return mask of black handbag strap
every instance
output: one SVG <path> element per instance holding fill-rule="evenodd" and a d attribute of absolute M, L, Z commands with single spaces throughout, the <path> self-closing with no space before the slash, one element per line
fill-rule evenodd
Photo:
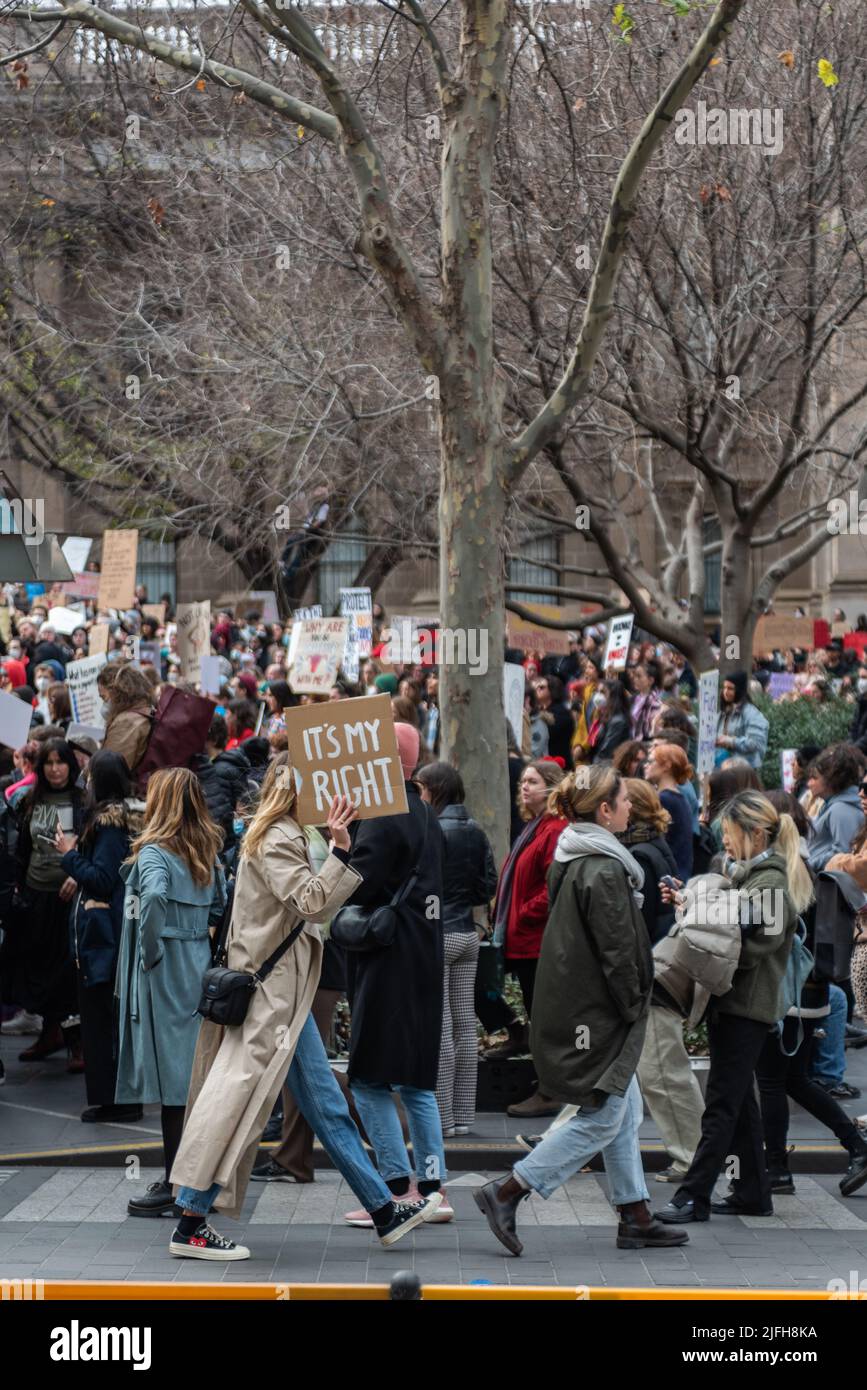
<path fill-rule="evenodd" d="M 215 967 L 224 966 L 227 954 L 226 947 L 234 900 L 234 882 L 229 893 L 227 884 L 227 903 L 215 942 L 215 948 L 212 960 Z M 303 930 L 305 924 L 303 920 L 298 926 L 294 928 L 279 946 L 272 953 L 258 970 L 254 971 L 251 978 L 258 984 L 268 977 L 278 962 L 294 942 Z"/>
<path fill-rule="evenodd" d="M 418 878 L 427 842 L 430 819 L 433 813 L 429 811 L 427 803 L 421 802 L 425 815 L 425 827 L 421 847 L 414 867 L 407 879 L 396 891 L 389 906 L 395 908 L 400 906 L 415 886 Z"/>

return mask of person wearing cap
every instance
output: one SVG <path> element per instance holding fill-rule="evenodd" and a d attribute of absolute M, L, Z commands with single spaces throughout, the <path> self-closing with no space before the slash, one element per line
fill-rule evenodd
<path fill-rule="evenodd" d="M 755 770 L 761 767 L 767 749 L 769 729 L 768 720 L 752 702 L 748 688 L 748 677 L 746 671 L 733 671 L 723 678 L 721 690 L 721 706 L 718 721 L 716 744 L 716 762 L 717 766 L 733 755 L 743 757 Z"/>
<path fill-rule="evenodd" d="M 394 727 L 405 784 L 408 811 L 352 823 L 349 865 L 362 879 L 347 903 L 370 909 L 387 906 L 418 864 L 418 876 L 401 903 L 399 924 L 392 944 L 387 949 L 348 954 L 348 995 L 352 1017 L 348 1079 L 357 1109 L 376 1154 L 378 1169 L 396 1200 L 414 1200 L 440 1190 L 446 1175 L 441 1121 L 436 1096 L 442 1024 L 444 949 L 442 920 L 444 836 L 433 808 L 422 801 L 418 786 L 411 780 L 418 766 L 421 744 L 418 728 L 398 721 Z M 408 1119 L 414 1157 L 409 1158 L 392 1092 L 401 1097 Z M 364 1210 L 346 1214 L 347 1225 L 369 1226 L 371 1219 Z M 451 1211 L 444 1200 L 437 1219 L 448 1219 Z"/>

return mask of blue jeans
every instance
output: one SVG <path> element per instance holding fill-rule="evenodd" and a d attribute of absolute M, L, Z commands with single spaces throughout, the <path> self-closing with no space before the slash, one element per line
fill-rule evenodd
<path fill-rule="evenodd" d="M 368 1212 L 376 1211 L 393 1201 L 392 1195 L 368 1157 L 339 1085 L 333 1075 L 321 1037 L 312 1016 L 308 1015 L 299 1037 L 287 1077 L 287 1084 L 302 1114 L 322 1144 L 332 1162 Z M 207 1194 L 184 1188 L 180 1189 L 177 1201 L 192 1212 L 206 1212 L 220 1189 L 215 1183 Z"/>
<path fill-rule="evenodd" d="M 848 1006 L 845 993 L 838 985 L 830 984 L 829 989 L 830 1015 L 816 1021 L 818 1026 L 824 1029 L 825 1037 L 814 1040 L 810 1078 L 824 1085 L 842 1083 L 845 1071 L 845 1030 Z"/>
<path fill-rule="evenodd" d="M 444 1183 L 447 1177 L 440 1115 L 434 1091 L 422 1090 L 405 1085 L 390 1087 L 383 1083 L 370 1083 L 356 1080 L 351 1083 L 352 1093 L 366 1132 L 374 1148 L 379 1172 L 386 1181 L 408 1177 L 412 1170 L 396 1107 L 391 1097 L 391 1090 L 399 1093 L 407 1115 L 417 1181 Z"/>
<path fill-rule="evenodd" d="M 602 1153 L 608 1182 L 610 1203 L 615 1207 L 641 1201 L 650 1201 L 645 1182 L 638 1136 L 643 1116 L 643 1105 L 637 1079 L 634 1075 L 623 1097 L 610 1095 L 598 1111 L 588 1112 L 580 1109 L 563 1124 L 549 1130 L 543 1139 L 529 1155 L 514 1165 L 513 1171 L 523 1183 L 546 1199 L 598 1153 Z"/>

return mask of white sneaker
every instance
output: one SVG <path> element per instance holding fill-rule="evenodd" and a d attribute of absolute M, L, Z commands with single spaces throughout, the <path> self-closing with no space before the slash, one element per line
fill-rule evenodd
<path fill-rule="evenodd" d="M 10 1020 L 2 1024 L 2 1034 L 7 1035 L 39 1035 L 42 1031 L 43 1021 L 41 1017 L 22 1009 Z"/>

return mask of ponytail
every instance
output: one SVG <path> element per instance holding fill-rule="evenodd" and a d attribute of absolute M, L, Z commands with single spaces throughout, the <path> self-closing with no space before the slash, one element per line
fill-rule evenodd
<path fill-rule="evenodd" d="M 776 838 L 776 847 L 785 858 L 786 864 L 789 896 L 797 912 L 801 914 L 813 899 L 814 895 L 812 879 L 800 853 L 800 836 L 794 820 L 788 813 L 782 813 L 779 819 L 779 828 Z"/>

